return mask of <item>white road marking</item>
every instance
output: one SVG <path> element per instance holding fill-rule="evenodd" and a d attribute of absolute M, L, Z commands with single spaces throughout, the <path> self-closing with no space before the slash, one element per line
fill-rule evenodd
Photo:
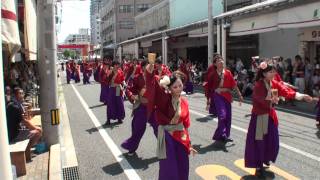
<path fill-rule="evenodd" d="M 320 162 L 320 157 L 317 156 L 312 154 L 296 148 L 280 142 L 280 146 L 286 149 L 296 153 L 300 155 L 304 156 L 313 160 Z M 201 117 L 207 117 L 208 115 L 203 114 L 196 111 L 189 109 L 190 113 L 197 115 Z M 234 125 L 230 126 L 234 129 L 235 129 L 242 132 L 247 133 L 247 130 L 237 126 Z M 212 119 L 216 122 L 218 122 L 217 118 Z"/>
<path fill-rule="evenodd" d="M 101 124 L 98 120 L 94 114 L 90 109 L 88 105 L 84 100 L 78 91 L 74 86 L 72 83 L 72 87 L 80 101 L 82 105 L 86 111 L 93 123 L 98 130 L 100 134 L 112 153 L 116 160 L 121 166 L 124 172 L 125 173 L 129 180 L 141 180 L 141 179 L 137 173 L 125 158 L 120 150 L 109 135 L 105 129 L 100 129 L 98 128 L 102 126 Z"/>

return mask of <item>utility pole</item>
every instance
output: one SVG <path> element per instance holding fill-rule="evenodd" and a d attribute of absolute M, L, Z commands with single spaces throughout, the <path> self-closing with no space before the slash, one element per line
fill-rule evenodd
<path fill-rule="evenodd" d="M 212 63 L 213 59 L 214 43 L 213 25 L 212 12 L 212 0 L 208 0 L 208 68 L 211 63 Z"/>
<path fill-rule="evenodd" d="M 115 12 L 114 17 L 114 45 L 113 49 L 114 47 L 113 51 L 114 49 L 113 56 L 113 60 L 116 61 L 117 47 L 118 49 L 117 41 L 118 43 L 117 38 L 117 27 L 118 29 L 117 24 L 117 14 L 118 16 L 117 9 L 118 5 L 116 1 L 116 0 L 114 2 L 115 6 L 114 7 L 114 14 Z"/>
<path fill-rule="evenodd" d="M 57 53 L 56 37 L 55 24 L 55 0 L 42 0 L 38 2 L 37 10 L 38 40 L 38 56 L 40 80 L 40 100 L 41 118 L 43 130 L 44 139 L 48 146 L 48 147 L 59 142 L 58 130 L 58 126 L 53 126 L 51 123 L 51 110 L 58 109 L 57 81 L 56 57 Z"/>
<path fill-rule="evenodd" d="M 1 166 L 0 175 L 0 179 L 6 180 L 7 179 L 13 179 L 11 165 L 9 147 L 6 116 L 5 105 L 5 101 L 4 90 L 2 89 L 0 91 L 0 143 L 0 162 Z M 2 43 L 0 45 L 1 52 L 0 53 L 0 88 L 5 88 L 4 87 L 3 76 L 4 72 L 2 58 Z M 2 42 L 2 36 L 0 36 L 0 41 Z M 0 2 L 0 8 L 1 6 L 1 0 Z M 1 31 L 1 25 L 0 27 L 0 33 Z M 0 15 L 0 20 L 1 18 L 1 13 Z"/>

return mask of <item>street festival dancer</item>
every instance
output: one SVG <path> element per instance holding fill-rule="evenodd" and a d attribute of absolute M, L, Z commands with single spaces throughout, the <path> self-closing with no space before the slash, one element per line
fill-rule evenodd
<path fill-rule="evenodd" d="M 146 59 L 140 63 L 143 71 L 135 75 L 132 79 L 132 86 L 128 86 L 126 90 L 126 95 L 128 99 L 133 105 L 132 116 L 133 116 L 132 123 L 131 128 L 132 126 L 132 133 L 131 137 L 124 141 L 121 145 L 124 149 L 128 150 L 129 155 L 133 155 L 137 149 L 139 145 L 140 141 L 146 130 L 147 122 L 150 124 L 153 129 L 155 136 L 157 136 L 157 125 L 153 112 L 149 116 L 147 112 L 148 97 L 146 89 L 145 74 L 147 63 Z"/>
<path fill-rule="evenodd" d="M 104 64 L 100 65 L 99 78 L 98 77 L 100 84 L 100 102 L 104 103 L 106 105 L 108 104 L 108 100 L 110 88 L 109 85 L 109 80 L 108 76 L 111 72 L 110 67 L 108 66 L 110 66 L 107 62 L 103 62 L 103 63 Z"/>
<path fill-rule="evenodd" d="M 312 102 L 312 98 L 310 96 L 289 90 L 286 86 L 274 80 L 276 72 L 276 68 L 272 63 L 262 62 L 259 67 L 253 92 L 253 104 L 252 113 L 247 135 L 245 151 L 245 167 L 250 168 L 256 168 L 256 172 L 255 175 L 259 177 L 265 177 L 265 172 L 263 168 L 264 164 L 268 166 L 270 165 L 270 162 L 275 162 L 279 151 L 278 118 L 275 111 L 274 106 L 279 100 L 279 95 L 288 99 L 304 100 L 308 102 Z"/>
<path fill-rule="evenodd" d="M 212 98 L 208 98 L 207 109 L 213 102 L 217 114 L 218 120 L 218 126 L 214 134 L 212 139 L 218 141 L 226 142 L 230 142 L 234 141 L 230 138 L 231 123 L 232 115 L 231 105 L 232 101 L 232 96 L 231 92 L 234 88 L 236 90 L 240 101 L 240 106 L 243 98 L 237 86 L 237 84 L 233 77 L 232 73 L 224 67 L 224 59 L 220 56 L 215 58 L 214 64 L 214 68 L 212 68 L 208 74 L 208 87 L 207 85 L 208 90 L 206 90 Z"/>
<path fill-rule="evenodd" d="M 124 101 L 123 94 L 124 96 L 123 87 L 125 78 L 123 72 L 120 68 L 120 63 L 117 61 L 113 61 L 112 64 L 112 71 L 110 75 L 109 76 L 110 88 L 108 93 L 107 112 L 107 118 L 106 125 L 110 125 L 111 121 L 111 119 L 116 120 L 118 120 L 118 123 L 122 123 L 125 116 Z"/>
<path fill-rule="evenodd" d="M 155 76 L 154 67 L 154 62 L 150 61 L 150 64 L 147 66 L 146 79 L 147 92 L 150 93 L 148 98 L 151 107 L 156 107 L 155 112 L 156 120 L 159 125 L 158 130 L 158 142 L 157 155 L 160 160 L 159 165 L 159 180 L 187 180 L 189 176 L 189 160 L 188 155 L 190 152 L 195 153 L 197 152 L 192 148 L 188 130 L 190 124 L 189 109 L 187 100 L 181 97 L 181 93 L 183 90 L 183 85 L 184 75 L 180 72 L 175 72 L 170 76 L 164 76 L 159 83 L 159 78 Z"/>

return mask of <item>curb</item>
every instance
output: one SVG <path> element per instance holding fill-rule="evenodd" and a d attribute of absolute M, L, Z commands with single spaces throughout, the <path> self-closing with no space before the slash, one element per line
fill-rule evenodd
<path fill-rule="evenodd" d="M 74 167 L 78 166 L 78 162 L 77 159 L 74 145 L 70 126 L 68 113 L 62 86 L 61 77 L 61 75 L 59 79 L 58 77 L 58 92 L 60 108 L 60 114 L 61 120 L 59 137 L 61 146 L 61 156 L 62 168 L 70 167 Z"/>
<path fill-rule="evenodd" d="M 61 161 L 60 144 L 55 144 L 50 147 L 49 162 L 49 175 L 48 179 L 51 180 L 62 180 L 63 178 L 62 174 Z"/>

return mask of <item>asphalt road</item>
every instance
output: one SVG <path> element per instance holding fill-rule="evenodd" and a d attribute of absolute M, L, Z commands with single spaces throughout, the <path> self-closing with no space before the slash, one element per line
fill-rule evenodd
<path fill-rule="evenodd" d="M 106 107 L 99 102 L 100 84 L 92 83 L 91 85 L 73 84 L 64 84 L 63 88 L 67 106 L 72 134 L 78 160 L 81 179 L 86 180 L 99 179 L 134 179 L 139 178 L 149 180 L 157 179 L 158 175 L 158 161 L 155 154 L 156 146 L 156 139 L 149 125 L 137 151 L 137 156 L 130 157 L 126 155 L 126 151 L 121 148 L 120 144 L 131 135 L 131 104 L 125 101 L 126 117 L 122 125 L 103 126 L 106 120 Z M 214 142 L 211 138 L 217 126 L 217 120 L 207 116 L 205 109 L 205 99 L 203 94 L 196 93 L 187 97 L 189 101 L 191 121 L 190 134 L 193 146 L 200 152 L 195 157 L 190 156 L 190 169 L 189 176 L 191 180 L 200 179 L 207 177 L 221 179 L 240 179 L 240 177 L 247 179 L 255 179 L 250 175 L 250 171 L 243 170 L 241 160 L 244 156 L 244 152 L 246 136 L 246 132 L 250 118 L 244 116 L 250 112 L 251 108 L 251 104 L 243 104 L 239 107 L 238 102 L 234 102 L 232 108 L 232 120 L 233 127 L 231 131 L 231 136 L 234 140 L 234 143 L 223 144 Z M 277 161 L 269 171 L 268 176 L 271 179 L 304 179 L 311 180 L 320 179 L 320 130 L 315 127 L 315 120 L 305 117 L 278 111 L 280 139 L 281 144 L 280 151 Z M 105 139 L 110 136 L 111 139 Z"/>

